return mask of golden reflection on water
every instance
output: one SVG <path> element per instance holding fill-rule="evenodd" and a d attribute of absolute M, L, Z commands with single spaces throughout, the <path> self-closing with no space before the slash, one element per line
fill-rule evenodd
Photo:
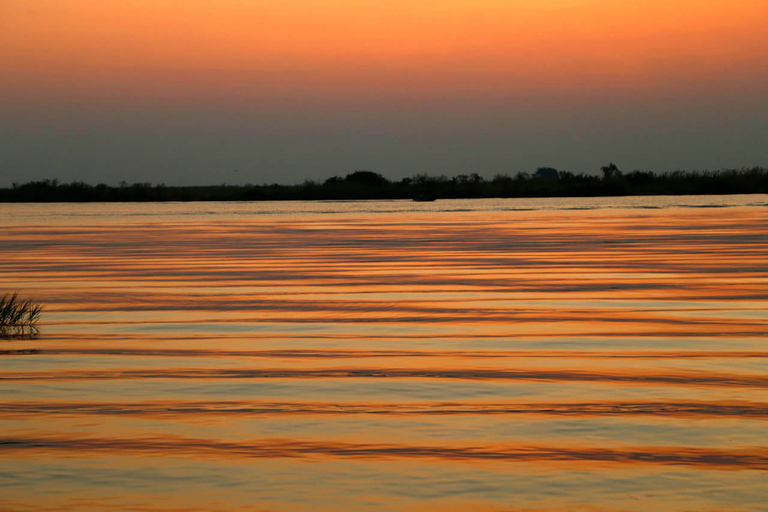
<path fill-rule="evenodd" d="M 763 207 L 507 211 L 503 210 L 365 213 L 379 203 L 337 205 L 335 214 L 197 215 L 167 213 L 121 218 L 56 214 L 6 220 L 0 235 L 0 290 L 18 290 L 46 305 L 39 339 L 0 341 L 0 453 L 0 482 L 7 510 L 233 510 L 335 510 L 346 506 L 361 510 L 586 510 L 756 510 L 768 503 L 765 480 L 768 463 L 768 211 Z"/>

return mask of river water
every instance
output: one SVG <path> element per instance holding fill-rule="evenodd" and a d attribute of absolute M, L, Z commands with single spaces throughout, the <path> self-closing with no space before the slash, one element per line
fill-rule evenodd
<path fill-rule="evenodd" d="M 14 291 L 45 304 L 38 338 L 0 341 L 0 510 L 321 511 L 722 511 L 768 510 L 768 196 L 742 196 L 358 202 L 213 203 L 0 205 L 0 293 Z"/>

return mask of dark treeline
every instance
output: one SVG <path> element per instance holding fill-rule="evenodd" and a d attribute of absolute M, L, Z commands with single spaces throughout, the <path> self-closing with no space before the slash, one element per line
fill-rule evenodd
<path fill-rule="evenodd" d="M 498 175 L 488 181 L 477 174 L 464 174 L 452 177 L 421 174 L 392 182 L 378 173 L 367 171 L 355 171 L 343 177 L 332 177 L 322 182 L 309 181 L 296 185 L 271 184 L 267 185 L 169 186 L 146 183 L 128 184 L 124 182 L 117 186 L 87 184 L 82 182 L 60 183 L 56 180 L 33 181 L 0 190 L 0 202 L 131 202 L 154 201 L 240 201 L 275 200 L 412 199 L 515 197 L 587 197 L 592 196 L 768 193 L 768 169 L 758 167 L 733 170 L 709 171 L 678 171 L 658 174 L 647 171 L 621 172 L 613 163 L 601 168 L 602 175 L 575 174 L 546 167 L 539 168 L 535 173 L 520 173 L 516 175 Z"/>

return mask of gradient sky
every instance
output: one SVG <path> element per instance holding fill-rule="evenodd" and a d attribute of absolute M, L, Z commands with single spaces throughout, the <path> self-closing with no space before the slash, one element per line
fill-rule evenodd
<path fill-rule="evenodd" d="M 355 0 L 0 0 L 0 186 L 42 178 L 110 183 L 147 181 L 167 184 L 294 183 L 367 169 L 394 179 L 419 173 L 454 175 L 475 172 L 487 177 L 550 166 L 575 172 L 594 172 L 612 160 L 623 170 L 716 169 L 768 164 L 768 0 Z"/>

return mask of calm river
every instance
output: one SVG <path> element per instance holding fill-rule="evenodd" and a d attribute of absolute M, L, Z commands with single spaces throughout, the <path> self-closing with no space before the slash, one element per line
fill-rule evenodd
<path fill-rule="evenodd" d="M 5 511 L 482 511 L 768 511 L 768 196 L 742 196 L 574 199 L 341 202 L 0 205 L 0 293 L 16 291 L 45 305 L 38 339 L 0 341 L 0 510 Z"/>

